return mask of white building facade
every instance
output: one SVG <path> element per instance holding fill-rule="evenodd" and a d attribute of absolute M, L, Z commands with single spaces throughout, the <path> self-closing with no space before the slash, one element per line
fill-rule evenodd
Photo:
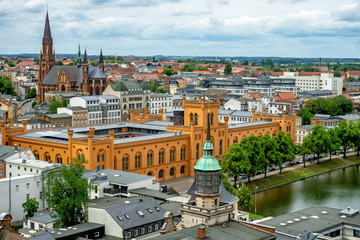
<path fill-rule="evenodd" d="M 159 113 L 160 109 L 163 109 L 164 112 L 170 112 L 173 110 L 172 107 L 172 101 L 173 95 L 169 94 L 151 94 L 150 97 L 150 112 L 155 114 L 158 113 Z"/>

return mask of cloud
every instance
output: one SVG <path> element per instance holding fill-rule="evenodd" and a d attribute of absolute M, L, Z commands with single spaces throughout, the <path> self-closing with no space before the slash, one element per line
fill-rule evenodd
<path fill-rule="evenodd" d="M 286 3 L 291 4 L 295 4 L 307 1 L 305 0 L 267 0 L 267 3 L 272 4 L 278 2 Z"/>
<path fill-rule="evenodd" d="M 360 21 L 360 4 L 348 4 L 350 5 L 345 5 L 341 7 L 341 9 L 333 13 L 333 16 L 337 17 L 339 20 L 344 21 L 353 22 Z"/>

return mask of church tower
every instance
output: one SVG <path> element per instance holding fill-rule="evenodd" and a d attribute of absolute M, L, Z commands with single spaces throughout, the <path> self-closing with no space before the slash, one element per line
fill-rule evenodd
<path fill-rule="evenodd" d="M 42 41 L 42 48 L 40 51 L 40 64 L 38 78 L 38 101 L 43 102 L 44 100 L 44 90 L 42 86 L 42 82 L 47 73 L 50 71 L 51 67 L 55 65 L 55 50 L 53 50 L 53 40 L 51 35 L 50 22 L 49 24 L 48 10 L 46 13 L 46 18 L 45 22 L 44 33 Z"/>
<path fill-rule="evenodd" d="M 82 69 L 83 70 L 82 77 L 83 87 L 82 91 L 84 92 L 88 92 L 89 86 L 88 88 L 89 84 L 88 82 L 89 78 L 89 66 L 88 62 L 86 49 L 85 49 L 83 62 Z"/>

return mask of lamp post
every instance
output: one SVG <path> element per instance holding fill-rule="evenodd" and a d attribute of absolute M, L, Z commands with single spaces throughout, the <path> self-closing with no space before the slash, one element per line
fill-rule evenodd
<path fill-rule="evenodd" d="M 256 185 L 255 190 L 255 221 L 256 219 L 256 201 L 257 199 L 256 198 L 258 185 L 257 187 Z"/>

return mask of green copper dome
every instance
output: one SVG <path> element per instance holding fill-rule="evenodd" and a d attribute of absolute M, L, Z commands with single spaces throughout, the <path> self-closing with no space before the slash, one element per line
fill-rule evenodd
<path fill-rule="evenodd" d="M 203 157 L 200 158 L 194 168 L 195 170 L 206 171 L 217 171 L 221 170 L 221 166 L 219 164 L 217 160 L 212 154 L 212 152 L 214 148 L 212 143 L 210 139 L 207 139 L 203 147 L 204 153 Z"/>

